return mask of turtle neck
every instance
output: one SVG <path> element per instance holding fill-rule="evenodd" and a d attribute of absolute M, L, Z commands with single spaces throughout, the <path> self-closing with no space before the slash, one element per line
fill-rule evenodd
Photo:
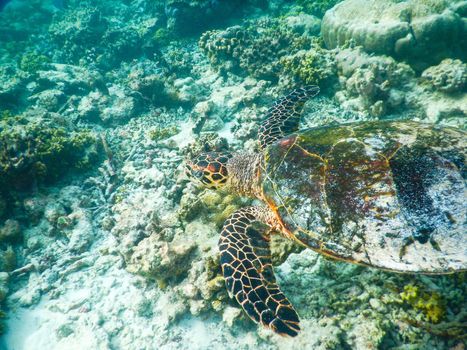
<path fill-rule="evenodd" d="M 260 153 L 256 154 L 243 152 L 234 155 L 227 163 L 227 169 L 229 176 L 229 185 L 231 190 L 241 195 L 252 197 L 261 198 L 261 193 L 259 183 L 259 169 L 262 156 Z"/>

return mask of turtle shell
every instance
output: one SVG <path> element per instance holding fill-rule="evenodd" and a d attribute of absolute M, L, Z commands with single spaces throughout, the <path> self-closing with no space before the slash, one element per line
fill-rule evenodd
<path fill-rule="evenodd" d="M 465 162 L 467 133 L 458 129 L 431 125 L 408 121 L 375 121 L 336 126 L 308 129 L 282 139 L 266 148 L 260 176 L 263 198 L 276 213 L 286 235 L 325 255 L 348 261 L 396 271 L 431 273 L 445 273 L 467 269 L 466 186 Z"/>

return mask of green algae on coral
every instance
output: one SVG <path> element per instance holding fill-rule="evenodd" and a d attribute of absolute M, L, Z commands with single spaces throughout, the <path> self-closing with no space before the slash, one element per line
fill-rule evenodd
<path fill-rule="evenodd" d="M 17 258 L 16 254 L 11 245 L 8 245 L 4 250 L 0 248 L 0 271 L 6 272 L 10 272 L 14 270 L 17 264 Z"/>
<path fill-rule="evenodd" d="M 174 38 L 173 33 L 168 30 L 164 28 L 160 28 L 154 33 L 153 38 L 154 41 L 157 46 L 165 46 L 169 44 L 170 42 L 174 40 Z"/>
<path fill-rule="evenodd" d="M 157 127 L 149 131 L 148 134 L 149 138 L 154 141 L 160 141 L 169 138 L 173 136 L 179 132 L 179 128 L 177 126 L 173 125 L 174 126 L 162 127 Z"/>
<path fill-rule="evenodd" d="M 4 120 L 8 120 L 14 118 L 15 116 L 16 115 L 9 110 L 3 110 L 0 114 L 0 121 Z"/>
<path fill-rule="evenodd" d="M 30 52 L 23 55 L 19 63 L 19 68 L 22 70 L 32 74 L 36 73 L 39 70 L 46 68 L 47 64 L 51 61 L 49 57 L 35 52 Z"/>
<path fill-rule="evenodd" d="M 225 30 L 217 30 L 205 32 L 199 40 L 199 46 L 208 57 L 212 65 L 222 73 L 231 72 L 240 75 L 248 74 L 256 78 L 277 81 L 281 71 L 280 58 L 311 47 L 311 37 L 295 33 L 285 24 L 284 20 L 272 19 L 249 21 L 246 26 L 236 26 L 230 27 Z"/>
<path fill-rule="evenodd" d="M 404 285 L 404 291 L 400 293 L 401 300 L 405 302 L 423 314 L 426 320 L 432 323 L 438 323 L 445 318 L 446 312 L 446 303 L 441 294 L 434 291 L 429 291 L 422 287 L 413 284 Z"/>
<path fill-rule="evenodd" d="M 284 75 L 291 78 L 295 86 L 310 85 L 318 85 L 322 87 L 329 83 L 331 79 L 337 77 L 337 72 L 334 60 L 329 51 L 323 49 L 316 46 L 311 49 L 306 51 L 300 51 L 293 55 L 286 56 L 280 59 Z"/>
<path fill-rule="evenodd" d="M 0 127 L 0 142 L 3 146 L 0 152 L 0 189 L 5 190 L 12 186 L 23 187 L 29 185 L 34 181 L 51 182 L 71 168 L 78 169 L 87 169 L 97 158 L 97 145 L 95 135 L 88 131 L 67 131 L 64 127 L 53 126 L 46 123 L 30 123 L 25 125 L 17 125 L 13 127 Z"/>
<path fill-rule="evenodd" d="M 4 320 L 7 316 L 7 314 L 2 310 L 0 310 L 0 335 L 2 335 L 5 331 L 5 326 L 3 322 L 3 318 Z"/>

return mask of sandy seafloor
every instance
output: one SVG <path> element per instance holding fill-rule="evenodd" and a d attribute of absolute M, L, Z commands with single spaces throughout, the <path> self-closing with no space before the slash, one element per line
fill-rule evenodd
<path fill-rule="evenodd" d="M 282 338 L 250 321 L 226 292 L 219 265 L 217 242 L 222 222 L 231 212 L 253 201 L 198 188 L 183 178 L 184 160 L 206 150 L 257 151 L 257 128 L 271 103 L 296 87 L 317 83 L 323 92 L 304 107 L 303 128 L 361 120 L 412 119 L 465 129 L 467 106 L 466 28 L 467 1 L 445 0 L 371 1 L 371 6 L 361 0 L 274 1 L 248 0 L 229 1 L 187 0 L 64 1 L 12 0 L 0 11 L 0 260 L 1 350 L 139 349 L 465 349 L 467 316 L 465 273 L 442 276 L 402 275 L 331 261 L 275 236 L 272 242 L 273 259 L 279 284 L 300 314 L 302 331 L 295 339 Z"/>

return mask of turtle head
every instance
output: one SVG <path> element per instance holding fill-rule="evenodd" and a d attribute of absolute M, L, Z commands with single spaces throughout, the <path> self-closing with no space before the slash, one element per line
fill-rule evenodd
<path fill-rule="evenodd" d="M 226 185 L 228 179 L 227 162 L 233 156 L 229 153 L 217 152 L 210 152 L 208 153 L 202 153 L 193 160 L 187 162 L 186 168 L 188 177 L 194 182 L 208 188 L 218 189 Z"/>

